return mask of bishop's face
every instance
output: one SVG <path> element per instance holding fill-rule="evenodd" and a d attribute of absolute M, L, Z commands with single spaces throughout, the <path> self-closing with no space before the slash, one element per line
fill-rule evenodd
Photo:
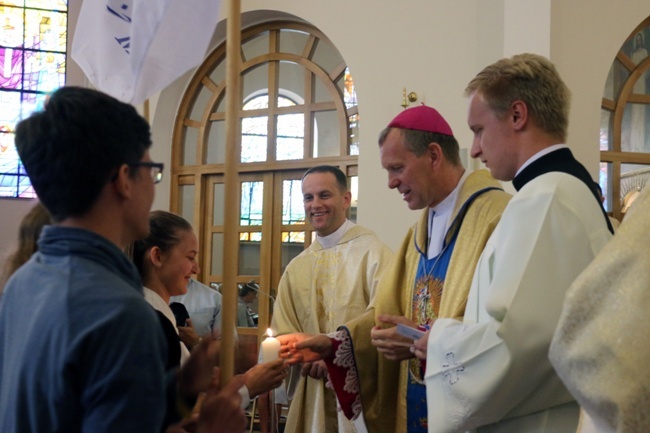
<path fill-rule="evenodd" d="M 432 175 L 433 169 L 431 157 L 427 152 L 419 156 L 408 149 L 401 130 L 396 128 L 389 132 L 380 149 L 381 164 L 388 174 L 388 188 L 397 190 L 402 196 L 403 200 L 407 202 L 409 209 L 413 210 L 422 209 L 436 204 L 441 200 L 438 196 L 435 179 Z"/>

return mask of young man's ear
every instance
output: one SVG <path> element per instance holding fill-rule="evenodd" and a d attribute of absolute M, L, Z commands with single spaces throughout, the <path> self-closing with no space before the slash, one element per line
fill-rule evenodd
<path fill-rule="evenodd" d="M 130 197 L 131 191 L 131 182 L 129 182 L 130 176 L 130 167 L 126 164 L 122 164 L 119 168 L 112 183 L 114 187 L 119 195 L 126 198 Z"/>
<path fill-rule="evenodd" d="M 527 105 L 522 101 L 518 100 L 511 103 L 510 113 L 512 124 L 515 130 L 522 130 L 527 123 L 528 117 L 528 112 Z"/>

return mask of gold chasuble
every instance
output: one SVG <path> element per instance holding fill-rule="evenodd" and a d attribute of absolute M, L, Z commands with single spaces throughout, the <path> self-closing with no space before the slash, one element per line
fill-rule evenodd
<path fill-rule="evenodd" d="M 388 360 L 379 354 L 370 341 L 370 331 L 375 324 L 383 325 L 374 319 L 377 314 L 390 314 L 412 318 L 415 279 L 421 254 L 418 250 L 426 252 L 428 243 L 428 207 L 417 224 L 409 230 L 390 268 L 382 277 L 373 304 L 364 315 L 346 323 L 353 345 L 353 350 L 360 382 L 360 392 L 364 416 L 370 433 L 390 432 L 403 433 L 407 432 L 406 417 L 406 392 L 409 365 L 409 361 L 397 362 Z M 484 169 L 470 174 L 462 186 L 451 218 L 454 222 L 448 231 L 446 241 L 456 229 L 456 224 L 461 224 L 447 271 L 440 302 L 439 317 L 462 318 L 464 312 L 475 267 L 485 244 L 499 221 L 502 212 L 511 196 L 499 189 L 492 189 L 477 196 L 469 206 L 462 221 L 455 221 L 464 203 L 477 192 L 487 188 L 501 188 L 500 184 Z"/>
<path fill-rule="evenodd" d="M 279 334 L 299 332 L 318 334 L 335 331 L 337 327 L 364 313 L 375 294 L 381 272 L 389 267 L 393 255 L 389 248 L 379 240 L 373 232 L 356 224 L 347 231 L 337 245 L 324 249 L 317 241 L 290 262 L 281 279 L 273 316 L 272 329 Z M 301 376 L 292 399 L 285 429 L 286 433 L 333 433 L 354 431 L 352 423 L 337 411 L 336 396 L 332 390 L 325 387 L 325 379 L 318 380 Z"/>
<path fill-rule="evenodd" d="M 566 293 L 562 313 L 550 347 L 549 358 L 558 375 L 586 414 L 585 424 L 579 433 L 627 433 L 650 432 L 650 371 L 647 366 L 650 355 L 650 317 L 647 312 L 650 305 L 650 207 L 650 188 L 646 187 L 630 209 L 616 234 L 572 284 Z"/>

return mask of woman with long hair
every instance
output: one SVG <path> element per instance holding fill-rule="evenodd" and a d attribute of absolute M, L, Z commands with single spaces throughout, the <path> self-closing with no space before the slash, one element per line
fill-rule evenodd
<path fill-rule="evenodd" d="M 190 223 L 183 218 L 170 212 L 160 211 L 153 211 L 150 215 L 150 232 L 147 238 L 135 242 L 133 246 L 133 261 L 141 276 L 144 287 L 144 298 L 166 319 L 161 321 L 169 342 L 171 365 L 177 365 L 184 363 L 189 356 L 189 351 L 179 338 L 175 317 L 169 305 L 171 296 L 186 294 L 189 278 L 199 270 L 196 261 L 198 253 L 198 240 Z"/>
<path fill-rule="evenodd" d="M 18 235 L 18 247 L 7 259 L 3 267 L 0 277 L 0 292 L 1 294 L 7 281 L 16 270 L 29 260 L 32 255 L 38 250 L 37 242 L 43 227 L 52 223 L 50 214 L 39 201 L 24 217 L 20 223 Z"/>

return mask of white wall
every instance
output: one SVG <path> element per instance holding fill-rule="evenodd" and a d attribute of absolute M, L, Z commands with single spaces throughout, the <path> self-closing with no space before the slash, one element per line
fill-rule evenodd
<path fill-rule="evenodd" d="M 622 1 L 594 0 L 554 0 L 552 10 L 551 56 L 573 94 L 568 142 L 595 178 L 598 171 L 599 157 L 600 108 L 605 81 L 614 58 L 627 36 L 646 18 L 650 15 L 650 0 L 626 0 Z"/>
<path fill-rule="evenodd" d="M 551 56 L 573 93 L 573 99 L 569 132 L 569 146 L 595 177 L 598 169 L 598 140 L 602 91 L 612 60 L 625 38 L 650 12 L 650 2 L 646 0 L 433 0 L 357 0 L 353 2 L 338 0 L 248 0 L 243 2 L 244 24 L 251 24 L 267 16 L 297 17 L 316 26 L 333 41 L 350 67 L 359 99 L 361 150 L 359 161 L 359 222 L 373 229 L 395 249 L 407 228 L 417 217 L 417 213 L 409 211 L 397 193 L 386 188 L 386 177 L 380 166 L 376 139 L 379 132 L 401 109 L 402 87 L 416 92 L 422 101 L 439 109 L 448 120 L 463 147 L 469 147 L 471 137 L 466 126 L 466 99 L 462 96 L 465 85 L 481 68 L 501 57 L 521 51 L 532 51 Z M 170 164 L 171 130 L 181 96 L 191 77 L 191 71 L 153 99 L 151 106 L 154 144 L 152 157 Z M 2 200 L 0 204 L 0 217 L 4 222 L 3 233 L 15 233 L 19 217 L 27 210 L 17 202 Z M 154 208 L 169 208 L 169 176 L 158 187 Z M 225 27 L 222 22 L 212 41 L 215 48 L 223 39 Z M 7 248 L 0 237 L 0 252 Z"/>

